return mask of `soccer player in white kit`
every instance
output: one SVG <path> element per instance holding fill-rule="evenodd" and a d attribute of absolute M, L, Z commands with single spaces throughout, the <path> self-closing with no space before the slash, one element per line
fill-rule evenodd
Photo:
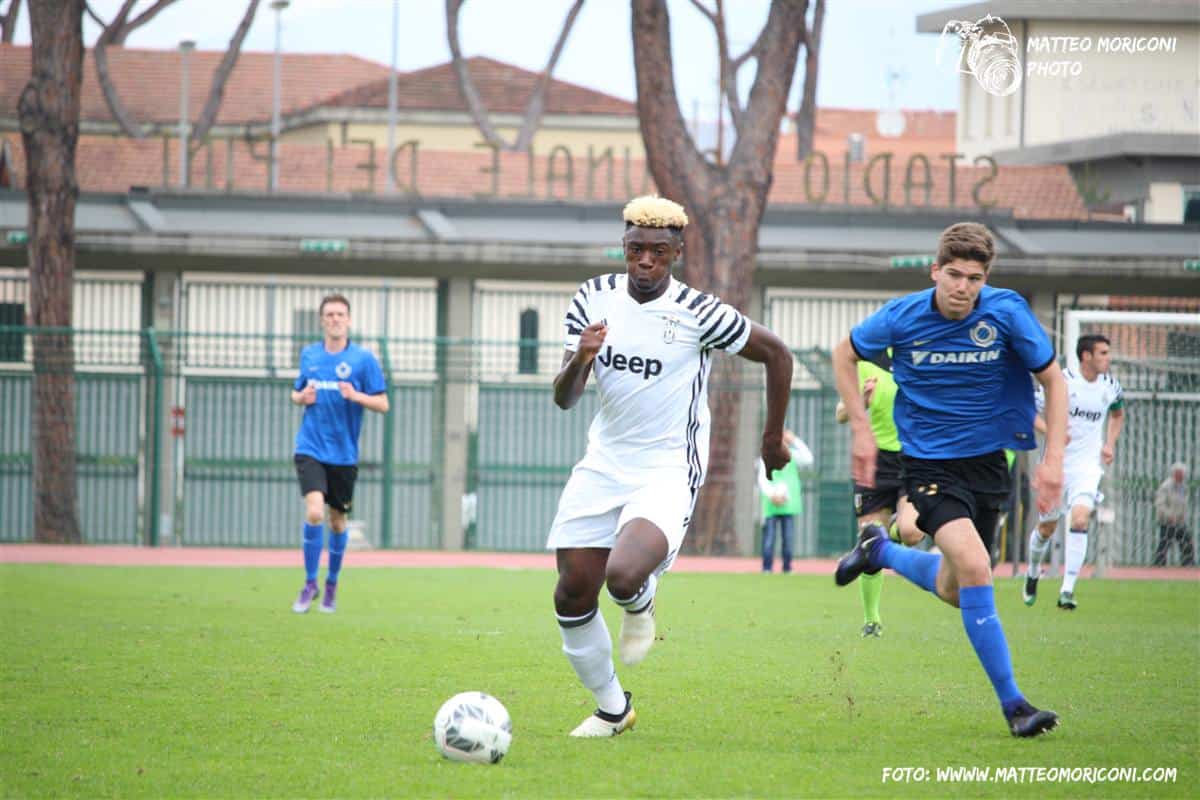
<path fill-rule="evenodd" d="M 783 441 L 783 426 L 792 375 L 792 356 L 779 337 L 715 297 L 673 279 L 670 269 L 681 253 L 687 217 L 680 205 L 657 196 L 633 199 L 624 209 L 626 274 L 607 274 L 583 282 L 563 318 L 567 336 L 561 370 L 554 382 L 555 403 L 564 410 L 572 408 L 583 394 L 589 374 L 595 375 L 601 405 L 590 427 L 586 454 L 575 466 L 562 494 L 546 547 L 556 551 L 558 579 L 553 598 L 564 652 L 584 686 L 593 693 L 599 708 L 570 733 L 575 737 L 609 737 L 631 728 L 637 716 L 616 674 L 610 635 L 597 604 L 602 584 L 624 612 L 618 650 L 625 665 L 643 660 L 655 637 L 654 604 L 658 578 L 670 567 L 681 546 L 707 466 L 709 435 L 707 381 L 715 349 L 766 364 L 768 403 L 761 448 L 762 461 L 772 470 L 785 466 L 791 456 Z"/>
<path fill-rule="evenodd" d="M 1085 335 L 1078 339 L 1076 349 L 1079 365 L 1078 371 L 1064 370 L 1069 392 L 1068 437 L 1064 458 L 1064 490 L 1060 506 L 1039 517 L 1039 522 L 1029 536 L 1029 562 L 1023 589 L 1023 600 L 1028 607 L 1035 603 L 1042 564 L 1049 550 L 1051 539 L 1063 514 L 1069 514 L 1069 530 L 1066 535 L 1064 553 L 1064 577 L 1057 606 L 1065 610 L 1075 610 L 1074 587 L 1086 555 L 1089 523 L 1096 504 L 1102 496 L 1099 489 L 1104 466 L 1112 463 L 1116 443 L 1124 423 L 1123 393 L 1119 382 L 1109 374 L 1111 357 L 1109 340 L 1102 335 Z M 1044 432 L 1044 423 L 1039 416 L 1034 425 Z M 1041 394 L 1037 398 L 1041 412 Z"/>

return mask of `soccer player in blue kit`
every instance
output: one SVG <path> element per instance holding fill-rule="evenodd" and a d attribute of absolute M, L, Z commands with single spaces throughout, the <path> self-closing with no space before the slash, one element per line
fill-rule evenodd
<path fill-rule="evenodd" d="M 993 530 L 1011 483 L 1003 449 L 1031 449 L 1035 446 L 1033 374 L 1045 390 L 1046 453 L 1034 476 L 1039 511 L 1046 512 L 1061 499 L 1066 428 L 1067 387 L 1052 344 L 1022 297 L 1013 291 L 985 286 L 996 248 L 991 233 L 979 223 L 957 223 L 942 232 L 931 276 L 935 287 L 892 300 L 853 329 L 834 351 L 833 362 L 837 388 L 851 419 L 853 479 L 861 485 L 873 486 L 877 448 L 859 391 L 856 363 L 892 347 L 894 376 L 899 387 L 895 407 L 907 493 L 918 513 L 917 526 L 933 538 L 941 553 L 922 552 L 892 543 L 882 525 L 864 527 L 856 547 L 839 561 L 834 578 L 839 586 L 887 567 L 960 610 L 965 631 L 997 695 L 1012 736 L 1033 737 L 1057 727 L 1058 715 L 1029 704 L 1016 685 L 1006 639 L 995 607 L 990 560 L 979 532 Z"/>
<path fill-rule="evenodd" d="M 343 295 L 333 294 L 323 298 L 318 308 L 324 339 L 307 347 L 301 352 L 299 372 L 290 395 L 292 403 L 306 408 L 296 439 L 294 461 L 305 506 L 303 549 L 306 580 L 292 611 L 305 614 L 319 593 L 317 577 L 323 544 L 324 507 L 329 506 L 328 570 L 320 610 L 329 614 L 336 610 L 336 590 L 348 538 L 346 529 L 357 475 L 358 445 L 364 409 L 386 414 L 389 408 L 386 383 L 380 364 L 371 352 L 349 341 L 350 303 Z"/>

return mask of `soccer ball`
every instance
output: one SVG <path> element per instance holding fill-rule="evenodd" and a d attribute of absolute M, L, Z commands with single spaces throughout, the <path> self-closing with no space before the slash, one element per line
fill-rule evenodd
<path fill-rule="evenodd" d="M 507 710 L 497 699 L 485 693 L 472 691 L 457 694 L 445 702 L 438 711 L 434 719 L 433 730 L 436 747 L 441 754 L 450 760 L 481 763 L 498 763 L 508 750 L 512 737 L 512 722 Z"/>

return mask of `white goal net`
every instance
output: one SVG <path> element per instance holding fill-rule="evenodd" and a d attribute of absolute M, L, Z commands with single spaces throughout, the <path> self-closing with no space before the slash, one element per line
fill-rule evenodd
<path fill-rule="evenodd" d="M 1151 565 L 1159 553 L 1160 533 L 1154 505 L 1155 491 L 1168 476 L 1173 462 L 1186 462 L 1191 502 L 1186 527 L 1194 546 L 1200 529 L 1200 371 L 1200 313 L 1133 312 L 1067 310 L 1064 321 L 1063 352 L 1069 367 L 1077 368 L 1076 343 L 1080 336 L 1097 333 L 1109 338 L 1112 355 L 1111 372 L 1123 387 L 1125 398 L 1125 424 L 1117 445 L 1114 463 L 1107 468 L 1102 488 L 1105 498 L 1097 513 L 1095 563 L 1100 570 L 1110 565 Z M 1183 550 L 1177 542 L 1168 548 L 1166 564 L 1178 564 Z"/>

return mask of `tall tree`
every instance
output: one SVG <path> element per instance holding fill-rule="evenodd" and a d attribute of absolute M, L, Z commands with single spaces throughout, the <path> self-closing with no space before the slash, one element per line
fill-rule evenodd
<path fill-rule="evenodd" d="M 747 308 L 756 264 L 758 233 L 772 180 L 772 163 L 801 44 L 807 40 L 812 60 L 818 39 L 807 35 L 808 0 L 772 0 L 767 22 L 747 52 L 733 58 L 727 42 L 723 0 L 716 0 L 714 10 L 695 0 L 691 3 L 712 22 L 717 38 L 721 85 L 737 137 L 727 161 L 718 154 L 717 164 L 706 160 L 690 135 L 681 112 L 674 83 L 670 23 L 666 0 L 633 0 L 632 30 L 637 89 L 637 105 L 648 167 L 661 194 L 684 204 L 691 222 L 685 230 L 685 280 L 742 309 Z M 735 495 L 739 476 L 734 475 L 735 437 L 741 397 L 740 391 L 723 389 L 733 383 L 733 360 L 719 360 L 710 401 L 712 416 L 709 473 L 693 516 L 691 546 L 702 553 L 734 552 L 736 546 Z M 737 89 L 737 72 L 752 57 L 758 64 L 746 104 L 741 103 Z"/>
<path fill-rule="evenodd" d="M 31 323 L 39 327 L 69 327 L 72 323 L 73 274 L 75 259 L 75 209 L 78 196 L 75 155 L 79 129 L 83 52 L 82 32 L 83 0 L 40 0 L 30 4 L 32 51 L 31 78 L 19 97 L 18 110 L 26 160 L 28 209 Z M 45 542 L 77 542 L 81 539 L 77 511 L 75 448 L 75 395 L 73 346 L 69 335 L 34 335 L 33 346 L 33 465 L 34 539 Z"/>

